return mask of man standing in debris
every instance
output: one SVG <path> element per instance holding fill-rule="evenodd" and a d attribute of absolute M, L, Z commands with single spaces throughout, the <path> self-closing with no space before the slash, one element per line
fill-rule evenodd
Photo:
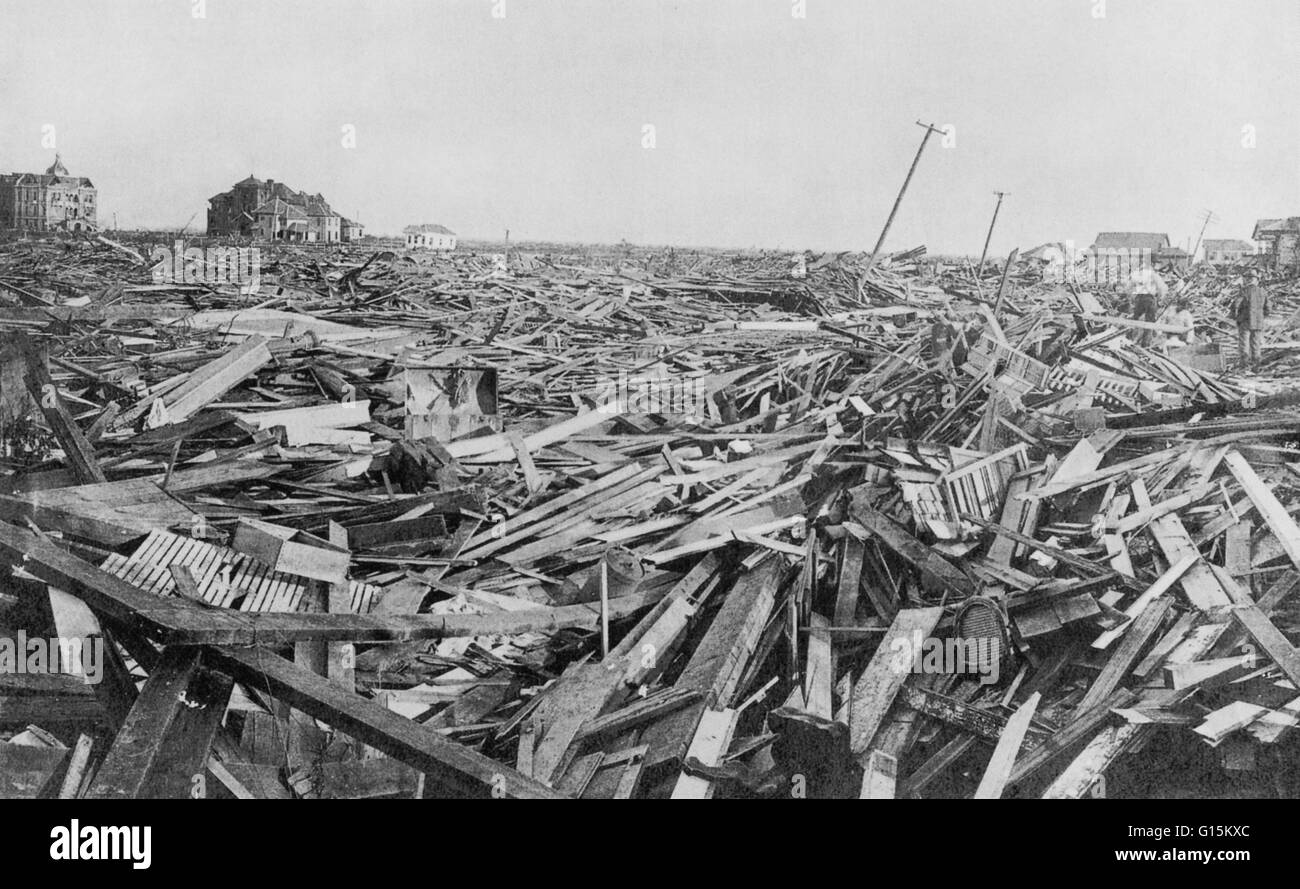
<path fill-rule="evenodd" d="M 931 356 L 937 363 L 937 367 L 943 375 L 951 377 L 953 372 L 952 352 L 958 333 L 955 314 L 951 307 L 945 307 L 935 318 L 930 330 L 930 342 Z"/>
<path fill-rule="evenodd" d="M 1158 301 L 1167 294 L 1168 289 L 1162 277 L 1152 267 L 1146 266 L 1133 271 L 1128 282 L 1133 299 L 1132 305 L 1133 309 L 1132 318 L 1139 321 L 1156 322 Z M 1139 329 L 1135 338 L 1138 345 L 1149 346 L 1153 337 L 1153 331 L 1146 329 Z"/>
<path fill-rule="evenodd" d="M 1261 338 L 1264 326 L 1264 320 L 1268 310 L 1267 301 L 1267 294 L 1260 284 L 1261 276 L 1258 270 L 1252 269 L 1245 275 L 1245 283 L 1239 294 L 1235 312 L 1235 318 L 1238 335 L 1238 352 L 1240 364 L 1249 366 L 1252 371 L 1257 371 L 1260 366 Z"/>

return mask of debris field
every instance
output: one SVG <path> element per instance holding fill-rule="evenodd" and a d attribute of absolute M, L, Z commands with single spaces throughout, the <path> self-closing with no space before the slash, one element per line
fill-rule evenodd
<path fill-rule="evenodd" d="M 982 273 L 911 250 L 869 264 L 865 256 L 616 249 L 463 250 L 433 256 L 370 248 L 263 247 L 258 286 L 154 280 L 147 239 L 84 237 L 0 245 L 0 797 L 1057 798 L 1188 795 L 1295 796 L 1300 624 L 1300 390 L 1291 389 L 1297 281 L 1266 280 L 1275 308 L 1261 375 L 1231 373 L 1233 270 L 1196 266 L 1171 287 L 1192 302 L 1202 346 L 1162 349 L 1170 324 L 1128 320 L 1110 288 L 1045 283 L 1032 262 L 989 263 Z"/>

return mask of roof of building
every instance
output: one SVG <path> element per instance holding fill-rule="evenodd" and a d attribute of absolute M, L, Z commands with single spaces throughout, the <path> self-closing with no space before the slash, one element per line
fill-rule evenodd
<path fill-rule="evenodd" d="M 1203 243 L 1206 251 L 1231 251 L 1238 250 L 1248 252 L 1254 252 L 1255 247 L 1251 242 L 1238 239 L 1205 239 Z"/>
<path fill-rule="evenodd" d="M 54 162 L 46 170 L 43 174 L 16 172 L 3 177 L 10 185 L 39 186 L 63 185 L 83 188 L 94 188 L 92 181 L 85 177 L 71 175 L 61 161 L 61 156 L 56 153 Z"/>
<path fill-rule="evenodd" d="M 350 227 L 361 227 L 363 224 L 345 217 L 340 217 L 341 223 L 340 221 L 341 226 Z"/>
<path fill-rule="evenodd" d="M 1252 234 L 1252 239 L 1259 240 L 1262 234 L 1274 234 L 1289 231 L 1300 231 L 1300 217 L 1258 219 Z"/>
<path fill-rule="evenodd" d="M 305 219 L 307 215 L 302 208 L 278 198 L 274 198 L 264 203 L 253 211 L 254 216 L 275 215 L 283 215 L 288 219 Z"/>
<path fill-rule="evenodd" d="M 250 186 L 262 186 L 262 181 L 256 178 L 251 174 L 243 180 L 235 184 L 235 187 Z"/>
<path fill-rule="evenodd" d="M 64 175 L 58 175 L 25 173 L 13 174 L 12 184 L 28 186 L 34 185 L 47 186 L 59 184 L 87 188 L 94 188 L 93 184 L 89 178 Z"/>
<path fill-rule="evenodd" d="M 1102 249 L 1142 249 L 1157 250 L 1169 247 L 1169 238 L 1167 234 L 1146 232 L 1100 232 L 1092 247 Z"/>
<path fill-rule="evenodd" d="M 323 217 L 338 216 L 338 214 L 334 213 L 323 200 L 313 199 L 306 204 L 306 211 L 308 216 Z"/>
<path fill-rule="evenodd" d="M 439 224 L 423 224 L 406 226 L 403 230 L 403 234 L 424 234 L 422 233 L 456 236 L 455 232 Z"/>

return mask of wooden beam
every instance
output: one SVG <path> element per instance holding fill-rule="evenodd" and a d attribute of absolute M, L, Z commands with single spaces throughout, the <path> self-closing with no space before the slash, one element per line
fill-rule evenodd
<path fill-rule="evenodd" d="M 850 512 L 853 518 L 870 532 L 880 538 L 883 543 L 920 571 L 923 577 L 963 595 L 969 595 L 975 593 L 975 585 L 968 576 L 909 533 L 901 526 L 887 516 L 868 505 L 858 496 L 854 496 Z"/>
<path fill-rule="evenodd" d="M 167 644 L 274 645 L 310 640 L 339 642 L 354 641 L 377 642 L 488 635 L 515 635 L 527 632 L 553 633 L 565 628 L 598 628 L 601 608 L 595 603 L 475 615 L 374 615 L 291 613 L 250 614 L 201 606 L 178 597 L 161 597 L 145 592 L 83 560 L 27 530 L 0 521 L 0 554 L 44 581 L 82 599 L 101 619 L 135 629 L 147 636 Z M 632 616 L 662 598 L 664 592 L 651 590 L 609 600 L 610 619 L 617 620 Z"/>
<path fill-rule="evenodd" d="M 472 797 L 563 798 L 561 794 L 503 764 L 449 740 L 437 732 L 346 691 L 263 648 L 205 648 L 213 664 L 249 686 L 269 689 L 271 694 L 298 709 L 422 771 L 449 795 Z"/>
<path fill-rule="evenodd" d="M 65 459 L 80 484 L 101 483 L 108 481 L 97 461 L 94 450 L 68 409 L 51 378 L 46 364 L 33 342 L 22 332 L 12 335 L 19 351 L 23 356 L 27 366 L 25 380 L 32 398 L 36 400 L 65 453 Z"/>
<path fill-rule="evenodd" d="M 1107 698 L 1089 710 L 1077 709 L 1073 718 L 1061 727 L 1043 743 L 1017 760 L 1007 781 L 1008 786 L 1024 782 L 1045 768 L 1048 764 L 1062 756 L 1092 737 L 1111 716 L 1112 710 L 1126 707 L 1136 700 L 1136 694 L 1125 689 L 1118 689 Z"/>
<path fill-rule="evenodd" d="M 647 727 L 641 739 L 650 749 L 646 758 L 646 768 L 651 769 L 669 762 L 679 762 L 686 754 L 704 709 L 724 709 L 732 704 L 737 685 L 757 644 L 774 604 L 783 571 L 776 559 L 770 559 L 753 571 L 742 574 L 727 594 L 720 608 L 695 649 L 674 686 L 678 690 L 700 692 L 703 696 L 702 700 L 667 715 Z"/>
<path fill-rule="evenodd" d="M 1034 692 L 1011 716 L 1002 732 L 989 764 L 974 795 L 974 799 L 997 799 L 1001 797 L 1041 697 L 1040 693 Z"/>
<path fill-rule="evenodd" d="M 943 607 L 900 610 L 853 689 L 851 699 L 847 708 L 851 751 L 865 765 L 870 753 L 872 743 L 901 687 L 911 673 L 912 658 L 899 652 L 911 653 L 917 639 L 928 639 L 942 616 Z"/>
<path fill-rule="evenodd" d="M 879 750 L 872 750 L 864 769 L 859 799 L 895 799 L 898 770 L 897 757 Z"/>
<path fill-rule="evenodd" d="M 1300 689 L 1300 654 L 1257 605 L 1240 605 L 1233 609 L 1232 616 L 1241 626 L 1277 664 L 1280 669 L 1296 687 Z"/>
<path fill-rule="evenodd" d="M 187 798 L 202 791 L 211 744 L 225 711 L 232 687 L 231 679 L 201 665 L 201 649 L 169 645 L 165 650 L 127 717 L 87 794 L 87 799 Z"/>
<path fill-rule="evenodd" d="M 1110 696 L 1134 667 L 1146 645 L 1159 629 L 1166 613 L 1173 603 L 1168 597 L 1161 597 L 1153 601 L 1134 619 L 1127 632 L 1080 703 L 1079 710 L 1086 710 L 1101 703 Z"/>
<path fill-rule="evenodd" d="M 1224 459 L 1230 470 L 1237 479 L 1293 564 L 1300 569 L 1300 529 L 1285 508 L 1241 454 L 1235 450 L 1228 453 Z"/>
<path fill-rule="evenodd" d="M 686 755 L 706 766 L 715 766 L 719 765 L 730 744 L 740 712 L 732 709 L 707 709 L 701 716 Z M 671 794 L 671 799 L 711 799 L 714 792 L 713 781 L 704 777 L 683 773 L 679 778 Z"/>

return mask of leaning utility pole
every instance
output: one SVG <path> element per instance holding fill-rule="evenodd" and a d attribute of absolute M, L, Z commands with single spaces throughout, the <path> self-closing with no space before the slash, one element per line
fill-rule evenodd
<path fill-rule="evenodd" d="M 992 235 L 1000 207 L 1003 199 L 1008 193 L 996 191 L 994 193 L 997 197 L 997 202 L 993 216 L 990 224 L 981 256 L 977 269 L 977 276 L 982 273 L 983 267 L 988 251 Z"/>
<path fill-rule="evenodd" d="M 1198 250 L 1204 233 L 1209 223 L 1219 221 L 1212 210 L 1206 209 L 1203 224 L 1197 238 L 1196 243 L 1191 252 L 1188 258 L 1189 263 L 1194 262 L 1197 250 Z"/>
<path fill-rule="evenodd" d="M 931 134 L 943 131 L 931 124 L 924 124 L 917 120 L 916 125 L 925 128 L 925 133 L 909 170 L 869 259 L 863 273 L 863 280 L 873 266 L 882 247 L 912 177 Z"/>

